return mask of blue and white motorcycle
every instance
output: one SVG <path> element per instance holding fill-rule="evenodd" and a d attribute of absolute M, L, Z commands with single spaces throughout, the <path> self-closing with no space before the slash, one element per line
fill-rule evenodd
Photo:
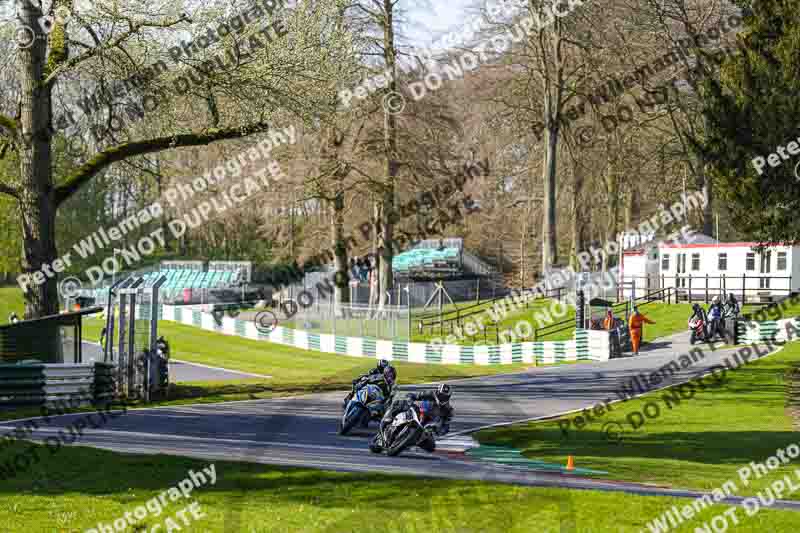
<path fill-rule="evenodd" d="M 358 389 L 349 401 L 344 408 L 338 431 L 339 435 L 345 435 L 355 427 L 359 425 L 366 428 L 370 420 L 380 420 L 385 411 L 386 399 L 381 388 L 375 384 L 367 383 Z"/>

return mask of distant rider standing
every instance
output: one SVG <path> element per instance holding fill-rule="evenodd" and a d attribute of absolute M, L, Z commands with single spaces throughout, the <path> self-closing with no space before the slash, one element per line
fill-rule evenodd
<path fill-rule="evenodd" d="M 723 308 L 719 296 L 715 296 L 708 311 L 709 326 L 708 335 L 708 341 L 712 342 L 716 335 L 721 333 L 721 324 L 723 313 Z"/>

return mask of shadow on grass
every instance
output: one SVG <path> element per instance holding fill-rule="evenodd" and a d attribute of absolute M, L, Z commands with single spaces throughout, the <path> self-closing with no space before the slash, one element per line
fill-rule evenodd
<path fill-rule="evenodd" d="M 217 398 L 227 396 L 250 396 L 254 399 L 266 398 L 275 395 L 289 395 L 313 393 L 339 391 L 349 388 L 350 383 L 335 380 L 327 381 L 323 379 L 319 383 L 309 384 L 283 384 L 275 386 L 265 383 L 230 383 L 215 385 L 170 384 L 167 396 L 161 399 L 161 402 L 190 399 Z"/>
<path fill-rule="evenodd" d="M 570 455 L 595 458 L 616 459 L 672 460 L 708 464 L 740 465 L 755 461 L 761 461 L 774 454 L 776 449 L 798 442 L 798 433 L 790 431 L 709 431 L 687 432 L 673 431 L 650 434 L 629 431 L 623 433 L 620 442 L 610 441 L 603 430 L 581 430 L 565 436 L 559 428 L 547 424 L 536 430 L 519 430 L 504 435 L 502 431 L 494 432 L 490 441 L 492 445 L 520 448 L 524 450 L 523 456 L 534 459 L 545 457 L 559 457 Z"/>

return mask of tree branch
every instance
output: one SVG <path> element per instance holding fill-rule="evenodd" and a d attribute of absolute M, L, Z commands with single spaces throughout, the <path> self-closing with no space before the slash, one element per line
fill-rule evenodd
<path fill-rule="evenodd" d="M 50 72 L 44 82 L 44 86 L 50 84 L 63 72 L 73 67 L 86 60 L 90 59 L 107 50 L 113 49 L 118 47 L 130 38 L 138 34 L 141 29 L 146 28 L 169 28 L 190 19 L 186 14 L 182 14 L 178 19 L 159 22 L 135 21 L 128 17 L 120 17 L 128 23 L 129 29 L 117 37 L 108 41 L 101 45 L 87 50 L 67 60 L 66 56 L 54 58 L 50 65 Z M 57 24 L 53 31 L 53 34 L 60 30 L 62 36 L 65 29 L 62 24 Z M 51 57 L 54 57 L 53 52 L 51 49 Z"/>
<path fill-rule="evenodd" d="M 265 123 L 257 123 L 243 127 L 205 130 L 200 132 L 162 137 L 122 144 L 108 148 L 100 152 L 73 172 L 64 182 L 55 189 L 56 205 L 59 205 L 92 179 L 98 172 L 112 164 L 132 157 L 161 151 L 172 148 L 207 145 L 213 142 L 245 137 L 252 134 L 268 131 L 269 125 Z"/>
<path fill-rule="evenodd" d="M 0 113 L 0 126 L 9 132 L 14 141 L 16 141 L 16 136 L 18 128 L 18 122 L 12 118 L 7 116 Z"/>
<path fill-rule="evenodd" d="M 12 187 L 3 183 L 0 183 L 0 194 L 5 194 L 15 198 L 19 200 L 19 191 Z"/>

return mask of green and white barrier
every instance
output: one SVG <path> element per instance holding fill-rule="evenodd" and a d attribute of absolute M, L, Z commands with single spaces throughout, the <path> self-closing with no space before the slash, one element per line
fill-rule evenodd
<path fill-rule="evenodd" d="M 793 339 L 797 338 L 796 332 L 800 330 L 800 318 L 785 319 L 770 321 L 737 321 L 737 328 L 738 342 L 741 344 L 750 344 L 768 341 L 772 341 L 783 342 L 788 341 L 790 337 Z"/>
<path fill-rule="evenodd" d="M 607 361 L 610 354 L 608 333 L 604 331 L 577 330 L 573 340 L 511 343 L 496 345 L 476 345 L 470 346 L 420 343 L 314 333 L 278 326 L 268 331 L 260 331 L 254 321 L 223 316 L 220 326 L 211 314 L 195 308 L 163 305 L 162 319 L 202 328 L 206 330 L 310 350 L 359 357 L 381 358 L 418 363 L 491 365 L 520 363 L 535 364 L 549 364 L 574 361 Z"/>

